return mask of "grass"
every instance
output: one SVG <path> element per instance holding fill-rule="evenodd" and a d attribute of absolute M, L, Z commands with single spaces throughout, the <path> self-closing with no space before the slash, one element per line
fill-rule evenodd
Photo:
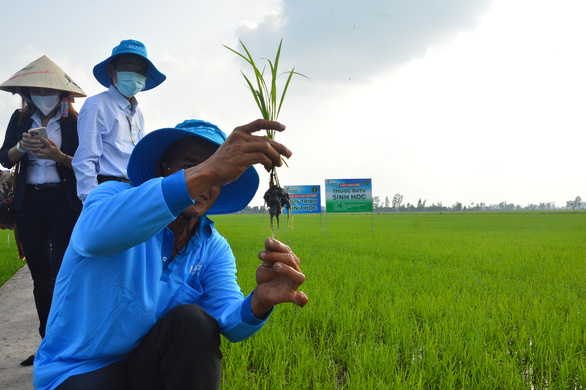
<path fill-rule="evenodd" d="M 302 287 L 311 300 L 304 310 L 284 304 L 276 308 L 270 320 L 258 334 L 241 343 L 231 344 L 223 340 L 224 366 L 224 388 L 261 389 L 497 388 L 583 388 L 586 381 L 586 318 L 584 313 L 586 300 L 586 214 L 541 213 L 375 214 L 373 235 L 370 215 L 328 215 L 328 237 L 325 233 L 325 217 L 321 223 L 318 215 L 295 215 L 295 228 L 280 235 L 300 257 L 308 280 Z M 215 216 L 216 226 L 232 245 L 238 263 L 239 281 L 246 294 L 254 287 L 254 271 L 264 238 L 269 235 L 267 216 L 235 216 Z"/>
<path fill-rule="evenodd" d="M 13 274 L 26 264 L 25 262 L 18 259 L 18 253 L 14 239 L 13 231 L 9 230 L 0 230 L 0 243 L 3 239 L 6 244 L 0 244 L 0 286 L 1 286 L 14 275 Z"/>

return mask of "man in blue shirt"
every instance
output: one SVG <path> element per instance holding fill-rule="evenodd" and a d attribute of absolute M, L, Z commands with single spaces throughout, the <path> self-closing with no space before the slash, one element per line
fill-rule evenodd
<path fill-rule="evenodd" d="M 235 129 L 228 139 L 216 126 L 203 121 L 188 120 L 174 128 L 157 130 L 145 136 L 133 151 L 128 166 L 129 183 L 111 181 L 99 186 L 89 195 L 74 231 L 57 280 L 46 333 L 35 358 L 34 379 L 35 389 L 219 389 L 221 374 L 220 334 L 234 342 L 250 337 L 263 326 L 275 304 L 291 302 L 302 307 L 309 301 L 305 294 L 296 290 L 306 280 L 299 267 L 299 258 L 285 245 L 269 237 L 259 255 L 261 262 L 256 272 L 257 287 L 245 298 L 236 281 L 235 259 L 227 242 L 215 229 L 207 215 L 231 213 L 241 210 L 251 201 L 258 187 L 259 179 L 253 164 L 260 163 L 268 170 L 274 165 L 280 166 L 282 156 L 291 157 L 291 152 L 283 145 L 253 133 L 262 129 L 284 130 L 284 126 L 277 122 L 258 120 Z"/>
<path fill-rule="evenodd" d="M 76 175 L 78 196 L 84 203 L 89 192 L 101 182 L 110 180 L 127 181 L 126 169 L 130 155 L 135 145 L 145 134 L 144 120 L 135 95 L 142 91 L 147 91 L 160 85 L 166 78 L 148 58 L 145 45 L 141 42 L 133 40 L 124 40 L 112 50 L 112 55 L 94 67 L 93 72 L 96 79 L 108 90 L 87 99 L 80 111 L 78 121 L 79 146 L 73 158 L 72 165 Z"/>

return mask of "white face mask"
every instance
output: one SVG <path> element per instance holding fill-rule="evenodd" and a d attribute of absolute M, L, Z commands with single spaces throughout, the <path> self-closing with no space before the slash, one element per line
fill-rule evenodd
<path fill-rule="evenodd" d="M 58 105 L 60 101 L 60 97 L 57 95 L 31 95 L 31 99 L 34 104 L 45 116 L 49 114 Z"/>

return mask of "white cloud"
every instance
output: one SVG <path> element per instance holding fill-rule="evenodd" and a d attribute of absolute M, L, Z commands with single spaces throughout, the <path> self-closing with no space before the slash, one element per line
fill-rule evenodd
<path fill-rule="evenodd" d="M 15 3 L 8 11 L 1 31 L 7 36 L 19 30 L 19 41 L 3 40 L 0 46 L 6 55 L 0 71 L 3 80 L 42 54 L 47 54 L 90 95 L 103 91 L 91 73 L 94 65 L 108 56 L 113 46 L 123 39 L 134 38 L 144 41 L 155 64 L 169 79 L 158 88 L 138 95 L 149 130 L 171 126 L 189 118 L 201 118 L 217 124 L 226 131 L 259 116 L 239 70 L 247 66 L 221 44 L 236 48 L 241 38 L 257 58 L 274 56 L 279 40 L 283 38 L 282 67 L 306 74 L 312 81 L 296 77 L 291 84 L 280 119 L 289 127 L 278 139 L 295 151 L 289 167 L 280 170 L 282 184 L 321 184 L 325 178 L 372 177 L 374 194 L 383 197 L 401 193 L 407 202 L 416 203 L 419 198 L 446 204 L 508 201 L 522 204 L 552 200 L 559 204 L 578 195 L 586 196 L 581 155 L 585 138 L 586 54 L 583 48 L 585 4 L 580 0 L 486 0 L 412 1 L 384 0 L 352 1 L 264 0 L 260 2 L 186 2 L 173 0 L 160 7 L 158 2 L 145 0 L 135 19 L 122 23 L 109 17 L 107 9 L 116 3 L 120 12 L 132 11 L 131 5 L 111 1 L 75 5 L 77 13 L 85 15 L 82 33 L 71 33 L 65 42 L 54 25 L 21 29 L 15 16 L 26 8 L 32 18 L 57 18 L 56 6 L 39 13 L 29 4 Z M 0 95 L 0 128 L 4 128 L 18 103 L 7 93 Z M 252 204 L 263 204 L 259 195 Z M 266 174 L 261 171 L 261 183 L 265 183 Z"/>

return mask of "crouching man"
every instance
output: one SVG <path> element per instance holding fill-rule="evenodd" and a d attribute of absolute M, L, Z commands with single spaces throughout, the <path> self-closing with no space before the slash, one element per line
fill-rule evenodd
<path fill-rule="evenodd" d="M 259 253 L 260 264 L 256 271 L 256 288 L 245 298 L 236 281 L 235 259 L 228 243 L 216 230 L 207 215 L 233 213 L 246 207 L 258 189 L 258 174 L 252 165 L 260 163 L 268 170 L 274 164 L 281 166 L 281 157 L 291 157 L 291 152 L 285 146 L 253 133 L 262 129 L 285 130 L 279 122 L 261 120 L 236 128 L 229 138 L 213 124 L 189 119 L 175 128 L 157 130 L 146 135 L 133 150 L 128 166 L 128 175 L 132 184 L 113 181 L 103 183 L 90 193 L 73 233 L 56 284 L 46 335 L 39 348 L 34 363 L 34 385 L 39 389 L 218 389 L 221 381 L 220 333 L 233 342 L 248 338 L 263 326 L 274 305 L 289 301 L 301 307 L 309 301 L 305 293 L 296 291 L 306 278 L 299 268 L 299 258 L 285 245 L 269 237 L 264 243 L 265 249 Z"/>

